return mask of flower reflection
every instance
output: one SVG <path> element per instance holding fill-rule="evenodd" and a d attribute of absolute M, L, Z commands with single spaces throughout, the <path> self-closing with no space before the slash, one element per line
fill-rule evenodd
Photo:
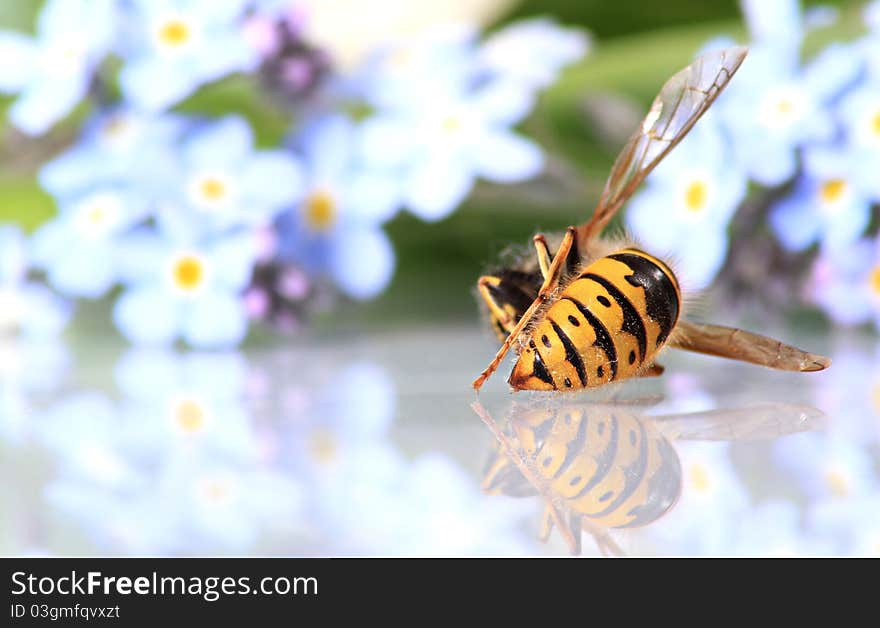
<path fill-rule="evenodd" d="M 749 505 L 749 496 L 725 451 L 728 442 L 695 442 L 696 447 L 673 447 L 672 440 L 723 441 L 770 438 L 814 428 L 821 412 L 811 407 L 785 404 L 766 404 L 727 410 L 720 410 L 649 417 L 632 405 L 565 402 L 550 405 L 531 402 L 515 402 L 503 430 L 478 402 L 473 408 L 494 433 L 499 446 L 484 478 L 484 488 L 491 493 L 514 495 L 541 495 L 546 505 L 542 537 L 558 526 L 572 553 L 580 553 L 581 528 L 590 533 L 604 554 L 621 554 L 608 529 L 647 527 L 668 513 L 655 536 L 673 541 L 681 553 L 717 553 L 725 550 L 730 522 L 735 521 Z M 672 510 L 680 496 L 686 506 Z"/>
<path fill-rule="evenodd" d="M 518 531 L 518 519 L 510 515 L 519 508 L 498 508 L 484 502 L 476 483 L 445 454 L 433 453 L 408 461 L 390 441 L 388 433 L 396 412 L 396 390 L 387 373 L 374 363 L 361 361 L 335 371 L 328 363 L 303 374 L 299 395 L 288 391 L 280 401 L 291 426 L 286 435 L 284 458 L 311 489 L 308 496 L 312 539 L 309 553 L 330 554 L 413 555 L 480 555 L 524 553 L 528 545 Z M 306 386 L 315 392 L 306 394 Z"/>
<path fill-rule="evenodd" d="M 386 370 L 370 360 L 350 362 L 323 354 L 301 355 L 294 351 L 273 351 L 248 357 L 238 352 L 201 353 L 138 349 L 125 352 L 112 369 L 113 389 L 78 386 L 47 403 L 36 404 L 37 392 L 17 386 L 17 398 L 0 396 L 4 409 L 17 403 L 13 421 L 4 413 L 0 438 L 14 450 L 27 451 L 31 464 L 47 466 L 13 503 L 15 529 L 31 530 L 15 548 L 38 546 L 51 553 L 98 552 L 113 555 L 274 554 L 313 555 L 497 555 L 529 553 L 530 542 L 521 530 L 523 503 L 512 500 L 501 505 L 484 500 L 476 480 L 444 453 L 434 452 L 413 458 L 404 455 L 389 434 L 397 411 L 396 389 Z M 309 370 L 289 368 L 305 360 L 310 364 Z M 80 364 L 77 373 L 89 372 Z"/>
<path fill-rule="evenodd" d="M 239 354 L 184 354 L 140 351 L 126 354 L 116 367 L 116 380 L 124 400 L 116 404 L 100 393 L 81 393 L 57 403 L 41 421 L 42 443 L 51 452 L 58 475 L 46 488 L 46 497 L 52 506 L 80 523 L 93 541 L 112 552 L 158 554 L 242 551 L 255 548 L 261 535 L 279 526 L 289 534 L 300 515 L 305 493 L 298 479 L 281 473 L 262 452 L 243 398 L 247 364 Z"/>

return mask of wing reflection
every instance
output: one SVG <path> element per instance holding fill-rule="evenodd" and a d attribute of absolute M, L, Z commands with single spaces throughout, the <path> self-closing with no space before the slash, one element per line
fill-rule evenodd
<path fill-rule="evenodd" d="M 635 405 L 562 402 L 544 406 L 531 402 L 514 402 L 502 426 L 477 401 L 471 406 L 495 435 L 496 443 L 484 470 L 482 486 L 485 493 L 517 497 L 540 496 L 545 502 L 540 537 L 545 542 L 556 526 L 574 555 L 581 552 L 581 529 L 592 535 L 603 555 L 623 555 L 608 531 L 614 528 L 633 528 L 651 524 L 673 508 L 681 494 L 682 476 L 681 464 L 673 440 L 749 440 L 768 439 L 820 427 L 824 413 L 806 405 L 771 403 L 703 412 L 648 416 Z"/>

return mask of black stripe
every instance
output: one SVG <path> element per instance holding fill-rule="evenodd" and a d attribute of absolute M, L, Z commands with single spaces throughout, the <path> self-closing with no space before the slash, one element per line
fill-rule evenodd
<path fill-rule="evenodd" d="M 609 361 L 611 368 L 611 380 L 616 379 L 617 371 L 617 358 L 616 349 L 611 336 L 603 323 L 585 306 L 577 300 L 569 296 L 562 297 L 572 302 L 584 316 L 594 329 L 596 340 L 592 346 L 597 346 L 604 351 Z"/>
<path fill-rule="evenodd" d="M 617 497 L 610 503 L 606 509 L 592 516 L 599 517 L 607 515 L 614 511 L 630 497 L 639 487 L 644 480 L 648 461 L 648 441 L 645 427 L 643 423 L 637 420 L 639 427 L 639 431 L 640 437 L 638 458 L 632 463 L 623 469 L 624 485 Z"/>
<path fill-rule="evenodd" d="M 602 452 L 595 456 L 596 469 L 593 476 L 578 493 L 570 497 L 568 501 L 573 501 L 583 497 L 588 493 L 601 481 L 605 478 L 613 466 L 613 463 L 617 455 L 618 447 L 618 425 L 616 417 L 612 415 L 610 420 L 611 424 L 611 429 L 607 446 Z"/>
<path fill-rule="evenodd" d="M 584 453 L 587 425 L 588 427 L 588 415 L 583 413 L 576 435 L 566 443 L 566 452 L 563 460 L 552 479 L 557 479 L 565 472 L 575 459 L 579 459 Z"/>
<path fill-rule="evenodd" d="M 580 355 L 577 351 L 574 345 L 570 339 L 552 318 L 550 321 L 552 327 L 562 343 L 566 352 L 566 360 L 573 365 L 577 372 L 582 387 L 587 387 L 587 378 L 584 365 Z"/>
<path fill-rule="evenodd" d="M 663 437 L 656 435 L 652 437 L 652 444 L 655 448 L 662 461 L 659 468 L 653 470 L 646 480 L 648 494 L 646 500 L 641 504 L 634 506 L 627 514 L 634 517 L 631 521 L 622 527 L 639 527 L 655 521 L 673 506 L 681 493 L 682 477 L 680 462 L 673 446 Z"/>
<path fill-rule="evenodd" d="M 618 253 L 607 257 L 625 263 L 633 272 L 625 278 L 633 285 L 644 287 L 646 300 L 646 309 L 648 316 L 660 326 L 660 333 L 657 339 L 657 346 L 661 345 L 667 338 L 677 320 L 679 312 L 679 302 L 676 289 L 670 277 L 664 270 L 647 258 L 640 255 L 629 253 Z"/>
<path fill-rule="evenodd" d="M 550 374 L 547 370 L 539 353 L 535 350 L 535 356 L 533 364 L 533 372 L 536 377 L 542 381 L 551 385 L 556 389 L 556 386 Z"/>
<path fill-rule="evenodd" d="M 647 335 L 644 322 L 636 309 L 626 296 L 612 283 L 605 278 L 588 272 L 580 277 L 589 279 L 601 285 L 614 299 L 621 308 L 623 313 L 623 319 L 622 330 L 630 334 L 635 337 L 638 343 L 640 357 L 639 361 L 640 365 L 646 356 L 647 342 Z"/>

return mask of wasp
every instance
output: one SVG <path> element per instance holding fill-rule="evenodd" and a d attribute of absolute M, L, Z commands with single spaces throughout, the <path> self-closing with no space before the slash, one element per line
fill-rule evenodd
<path fill-rule="evenodd" d="M 490 323 L 504 343 L 490 364 L 472 384 L 478 391 L 516 343 L 518 358 L 508 381 L 514 390 L 578 390 L 632 377 L 660 375 L 664 369 L 654 360 L 665 345 L 789 371 L 816 371 L 828 368 L 831 359 L 804 351 L 768 337 L 733 328 L 681 320 L 682 292 L 675 274 L 667 263 L 632 244 L 600 238 L 604 227 L 663 158 L 684 138 L 723 90 L 746 57 L 747 48 L 737 47 L 706 53 L 666 82 L 636 132 L 631 136 L 614 163 L 592 217 L 584 224 L 569 227 L 561 237 L 533 236 L 536 258 L 479 278 L 476 289 L 488 308 Z M 550 241 L 556 248 L 551 256 Z"/>
<path fill-rule="evenodd" d="M 623 555 L 608 530 L 645 527 L 662 517 L 676 505 L 682 492 L 682 467 L 673 440 L 710 440 L 733 441 L 769 439 L 820 427 L 823 414 L 812 406 L 772 403 L 702 412 L 650 416 L 629 404 L 606 404 L 561 403 L 547 407 L 514 403 L 503 430 L 478 402 L 472 406 L 497 439 L 483 474 L 483 492 L 518 497 L 543 496 L 545 507 L 539 537 L 545 543 L 555 525 L 560 531 L 572 554 L 581 553 L 581 530 L 589 532 L 603 554 Z"/>

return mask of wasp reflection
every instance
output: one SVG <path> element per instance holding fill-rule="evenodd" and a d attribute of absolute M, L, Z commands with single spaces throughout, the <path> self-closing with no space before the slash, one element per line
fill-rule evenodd
<path fill-rule="evenodd" d="M 649 416 L 636 404 L 555 403 L 548 405 L 514 402 L 503 426 L 498 423 L 477 401 L 472 407 L 492 431 L 497 441 L 484 471 L 482 487 L 486 493 L 518 497 L 539 496 L 545 501 L 540 537 L 545 542 L 555 526 L 559 529 L 573 555 L 581 552 L 581 530 L 591 534 L 604 556 L 624 554 L 608 531 L 617 528 L 633 528 L 651 524 L 673 508 L 682 491 L 682 467 L 672 442 L 676 440 L 752 440 L 769 439 L 819 427 L 825 414 L 810 406 L 772 403 L 703 412 Z"/>

